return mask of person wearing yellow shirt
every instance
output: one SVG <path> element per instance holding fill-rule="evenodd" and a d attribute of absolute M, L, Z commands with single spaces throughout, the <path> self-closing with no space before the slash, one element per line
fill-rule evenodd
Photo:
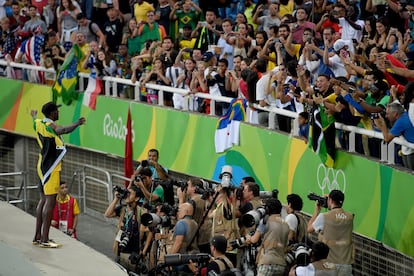
<path fill-rule="evenodd" d="M 56 199 L 56 204 L 53 213 L 52 221 L 51 225 L 60 230 L 73 238 L 77 238 L 76 228 L 78 221 L 78 215 L 80 212 L 77 201 L 74 197 L 70 196 L 68 192 L 68 185 L 63 180 L 60 184 L 59 192 Z"/>
<path fill-rule="evenodd" d="M 147 20 L 147 14 L 149 11 L 153 11 L 155 12 L 153 5 L 147 2 L 142 0 L 138 0 L 134 5 L 134 15 L 138 24 L 142 22 L 142 21 L 146 22 Z"/>

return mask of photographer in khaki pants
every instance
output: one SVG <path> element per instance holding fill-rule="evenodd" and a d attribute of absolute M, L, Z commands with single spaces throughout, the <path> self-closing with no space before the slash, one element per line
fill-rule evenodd
<path fill-rule="evenodd" d="M 115 192 L 115 196 L 113 201 L 108 207 L 104 214 L 106 218 L 119 217 L 117 234 L 114 243 L 114 252 L 119 263 L 129 271 L 138 272 L 137 266 L 141 252 L 140 239 L 141 215 L 145 210 L 138 206 L 138 202 L 142 194 L 139 188 L 135 185 L 131 185 L 126 189 L 118 188 Z M 124 199 L 126 206 L 117 203 Z"/>

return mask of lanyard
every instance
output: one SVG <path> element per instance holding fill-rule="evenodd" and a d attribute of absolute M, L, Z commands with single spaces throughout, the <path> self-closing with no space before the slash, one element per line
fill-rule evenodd
<path fill-rule="evenodd" d="M 67 222 L 69 217 L 70 203 L 70 197 L 68 196 L 67 195 L 68 199 L 68 206 L 66 212 L 66 220 Z M 59 220 L 61 220 L 61 211 L 60 202 L 60 198 L 58 195 L 58 210 Z"/>

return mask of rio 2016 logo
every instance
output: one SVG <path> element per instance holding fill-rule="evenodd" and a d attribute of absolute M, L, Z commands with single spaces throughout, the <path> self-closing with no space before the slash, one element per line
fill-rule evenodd
<path fill-rule="evenodd" d="M 106 136 L 117 139 L 125 141 L 127 133 L 127 131 L 126 122 L 125 124 L 120 116 L 119 116 L 117 120 L 113 120 L 110 115 L 110 114 L 107 113 L 104 118 L 103 123 L 103 135 Z M 135 140 L 135 132 L 133 127 L 134 123 L 133 119 L 131 122 L 132 136 L 132 142 L 136 141 Z"/>
<path fill-rule="evenodd" d="M 346 187 L 346 180 L 345 173 L 340 169 L 327 168 L 326 166 L 321 163 L 318 167 L 317 174 L 317 179 L 318 185 L 321 190 L 322 194 L 329 194 L 329 192 L 335 189 L 340 190 L 344 193 L 345 193 Z"/>

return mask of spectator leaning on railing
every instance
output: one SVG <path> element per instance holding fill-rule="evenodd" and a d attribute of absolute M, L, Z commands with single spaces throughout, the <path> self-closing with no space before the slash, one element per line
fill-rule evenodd
<path fill-rule="evenodd" d="M 385 142 L 390 142 L 396 137 L 401 136 L 407 141 L 414 144 L 414 127 L 412 123 L 409 118 L 408 114 L 400 103 L 394 102 L 387 106 L 386 113 L 386 117 L 392 125 L 391 129 L 388 128 L 383 117 L 381 116 L 374 120 L 375 125 L 382 131 L 384 138 Z M 402 146 L 402 157 L 404 166 L 414 171 L 414 149 L 409 148 L 405 146 Z"/>

